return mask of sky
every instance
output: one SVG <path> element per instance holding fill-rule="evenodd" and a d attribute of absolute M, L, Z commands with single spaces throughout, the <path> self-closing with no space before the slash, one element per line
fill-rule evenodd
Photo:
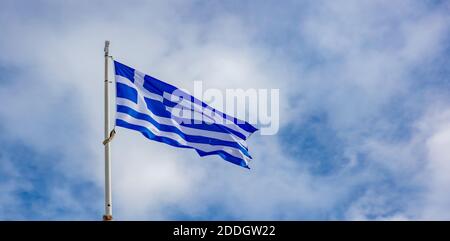
<path fill-rule="evenodd" d="M 450 220 L 450 5 L 448 1 L 391 0 L 287 1 L 102 1 L 2 0 L 0 14 L 0 220 L 101 220 L 104 210 L 103 107 L 103 46 L 105 40 L 111 40 L 110 53 L 118 60 L 179 87 L 192 91 L 195 81 L 202 80 L 203 88 L 230 89 L 279 89 L 279 132 L 269 136 L 256 133 L 247 141 L 253 158 L 250 171 L 212 156 L 200 158 L 194 151 L 174 148 L 161 143 L 149 141 L 136 132 L 119 128 L 112 144 L 113 216 L 118 220 Z"/>

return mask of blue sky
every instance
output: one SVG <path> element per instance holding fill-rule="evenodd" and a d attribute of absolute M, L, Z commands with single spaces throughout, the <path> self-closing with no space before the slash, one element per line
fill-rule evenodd
<path fill-rule="evenodd" d="M 112 145 L 114 217 L 121 220 L 272 220 L 333 220 L 450 219 L 449 172 L 450 168 L 450 5 L 445 1 L 382 0 L 364 1 L 136 1 L 6 1 L 0 10 L 0 101 L 0 220 L 98 220 L 103 215 L 103 151 L 101 143 L 103 126 L 103 42 L 108 38 L 111 42 L 111 53 L 119 60 L 180 87 L 192 90 L 194 81 L 202 79 L 204 88 L 280 88 L 280 131 L 274 136 L 253 135 L 248 144 L 254 159 L 250 171 L 229 164 L 216 157 L 199 158 L 193 151 L 176 149 L 146 139 L 130 130 L 120 129 Z"/>

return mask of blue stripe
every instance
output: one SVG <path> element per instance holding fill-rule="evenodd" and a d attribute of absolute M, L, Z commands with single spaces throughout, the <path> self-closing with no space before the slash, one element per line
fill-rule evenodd
<path fill-rule="evenodd" d="M 122 76 L 128 79 L 132 82 L 134 83 L 134 81 L 135 69 L 132 68 L 120 63 L 116 61 L 114 61 L 115 70 L 115 74 L 118 75 Z"/>
<path fill-rule="evenodd" d="M 233 121 L 234 125 L 235 124 L 244 130 L 248 132 L 252 133 L 258 130 L 258 129 L 246 122 L 242 120 L 227 115 L 209 106 L 205 103 L 186 93 L 171 85 L 149 75 L 144 75 L 144 83 L 143 87 L 149 91 L 156 94 L 163 96 L 164 92 L 171 94 L 175 91 L 177 91 L 186 97 L 189 97 L 192 102 L 200 103 L 203 108 L 210 108 L 220 115 L 227 119 Z M 116 69 L 116 73 L 127 78 L 131 78 L 130 80 L 134 82 L 134 69 L 127 66 L 116 61 L 115 60 Z"/>
<path fill-rule="evenodd" d="M 173 126 L 159 123 L 148 115 L 136 111 L 131 108 L 121 105 L 117 105 L 117 112 L 125 113 L 137 119 L 143 120 L 148 122 L 154 125 L 157 129 L 161 131 L 172 132 L 178 134 L 180 137 L 189 142 L 207 144 L 219 146 L 227 146 L 235 148 L 240 150 L 244 154 L 250 158 L 252 158 L 248 152 L 249 151 L 237 142 L 226 141 L 213 138 L 209 137 L 190 135 L 184 133 L 179 129 Z"/>
<path fill-rule="evenodd" d="M 219 151 L 205 152 L 196 149 L 197 152 L 201 157 L 211 155 L 217 155 L 221 156 L 224 160 L 226 160 L 230 162 L 246 168 L 249 169 L 251 168 L 246 164 L 246 162 L 245 161 L 239 158 L 233 156 L 223 151 Z"/>
<path fill-rule="evenodd" d="M 177 90 L 180 91 L 179 89 L 175 87 L 160 80 L 148 75 L 145 75 L 144 79 L 145 83 L 149 83 L 147 84 L 160 91 L 166 92 L 168 93 L 172 93 Z M 183 92 L 179 92 L 181 93 L 185 96 L 191 96 L 186 94 Z"/>
<path fill-rule="evenodd" d="M 116 85 L 116 93 L 117 97 L 124 98 L 128 99 L 128 100 L 132 101 L 137 104 L 138 93 L 137 90 L 131 87 L 121 83 L 117 82 Z"/>
<path fill-rule="evenodd" d="M 244 140 L 246 140 L 246 136 L 243 134 L 230 128 L 225 125 L 217 123 L 210 123 L 202 121 L 201 123 L 196 123 L 200 121 L 191 121 L 194 123 L 186 123 L 182 122 L 180 118 L 175 117 L 167 110 L 165 105 L 161 102 L 151 99 L 144 97 L 148 109 L 153 113 L 161 117 L 171 118 L 176 120 L 181 125 L 188 127 L 206 130 L 219 132 L 224 133 L 231 133 Z"/>
<path fill-rule="evenodd" d="M 176 141 L 172 139 L 165 137 L 158 136 L 154 135 L 151 131 L 144 127 L 138 125 L 134 125 L 120 119 L 116 119 L 116 125 L 129 129 L 132 129 L 141 132 L 146 138 L 171 145 L 176 147 L 185 148 L 195 149 L 200 156 L 204 156 L 217 154 L 223 158 L 223 159 L 232 163 L 249 169 L 249 168 L 245 161 L 239 158 L 237 158 L 223 151 L 204 152 L 192 147 L 183 145 Z"/>

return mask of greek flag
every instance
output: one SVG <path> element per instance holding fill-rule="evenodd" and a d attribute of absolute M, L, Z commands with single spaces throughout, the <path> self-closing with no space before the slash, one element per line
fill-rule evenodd
<path fill-rule="evenodd" d="M 136 130 L 143 134 L 146 138 L 171 145 L 177 147 L 194 149 L 200 156 L 217 155 L 230 162 L 247 168 L 251 157 L 245 140 L 258 129 L 246 122 L 222 113 L 183 91 L 173 86 L 118 62 L 114 60 L 116 87 L 116 126 Z"/>

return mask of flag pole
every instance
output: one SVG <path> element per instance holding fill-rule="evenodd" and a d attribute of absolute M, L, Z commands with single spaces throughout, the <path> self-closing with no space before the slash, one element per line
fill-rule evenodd
<path fill-rule="evenodd" d="M 112 221 L 112 204 L 111 181 L 111 173 L 110 150 L 110 144 L 108 139 L 110 139 L 109 126 L 110 126 L 109 115 L 109 90 L 108 69 L 109 47 L 110 42 L 106 39 L 104 48 L 105 68 L 104 93 L 104 105 L 105 109 L 104 116 L 105 120 L 104 125 L 104 133 L 105 139 L 104 143 L 105 161 L 105 213 L 103 216 L 103 221 Z"/>

